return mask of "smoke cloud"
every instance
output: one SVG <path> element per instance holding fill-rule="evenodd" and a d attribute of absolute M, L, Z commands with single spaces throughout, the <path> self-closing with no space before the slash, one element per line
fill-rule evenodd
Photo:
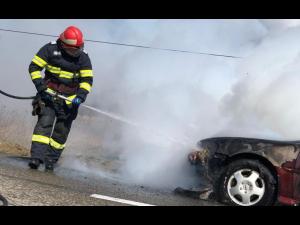
<path fill-rule="evenodd" d="M 243 59 L 235 59 L 143 49 L 91 43 L 87 42 L 85 46 L 92 60 L 95 76 L 94 87 L 85 104 L 120 115 L 140 125 L 132 126 L 91 111 L 81 108 L 78 119 L 74 123 L 65 151 L 60 162 L 62 166 L 102 176 L 116 176 L 120 179 L 140 184 L 163 187 L 172 187 L 195 184 L 196 180 L 190 179 L 191 170 L 186 157 L 199 139 L 215 136 L 240 136 L 276 139 L 297 139 L 299 129 L 297 117 L 300 110 L 297 103 L 299 81 L 298 75 L 300 45 L 298 39 L 300 33 L 299 20 L 42 20 L 0 20 L 0 27 L 49 34 L 59 34 L 67 25 L 76 25 L 82 29 L 86 39 L 102 40 L 151 46 L 241 56 Z M 1 84 L 1 89 L 19 95 L 32 95 L 35 91 L 28 74 L 27 68 L 33 56 L 42 45 L 51 40 L 47 37 L 32 36 L 0 32 L 1 48 L 0 61 L 3 72 Z M 0 97 L 1 109 L 14 114 L 1 113 L 1 122 L 17 117 L 25 132 L 18 136 L 12 132 L 7 136 L 17 142 L 30 148 L 31 133 L 36 119 L 30 116 L 30 103 L 20 102 Z"/>

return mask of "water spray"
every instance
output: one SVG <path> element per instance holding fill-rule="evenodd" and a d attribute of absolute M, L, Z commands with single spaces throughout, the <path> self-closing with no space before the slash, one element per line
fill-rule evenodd
<path fill-rule="evenodd" d="M 128 125 L 136 127 L 145 131 L 152 134 L 163 137 L 167 140 L 171 142 L 179 144 L 183 146 L 187 146 L 189 142 L 185 141 L 180 141 L 163 133 L 157 131 L 152 129 L 147 128 L 138 123 L 131 121 L 125 118 L 115 114 L 107 112 L 85 104 L 81 104 L 81 106 L 89 109 L 96 112 L 101 114 L 112 119 L 128 124 Z M 73 102 L 70 99 L 50 89 L 47 89 L 46 92 L 52 96 L 55 97 L 62 99 L 69 102 Z"/>

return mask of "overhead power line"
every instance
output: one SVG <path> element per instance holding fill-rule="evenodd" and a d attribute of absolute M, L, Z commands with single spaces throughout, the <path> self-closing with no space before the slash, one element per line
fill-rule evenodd
<path fill-rule="evenodd" d="M 233 58 L 236 59 L 242 58 L 242 57 L 230 55 L 220 54 L 211 53 L 203 52 L 191 51 L 175 49 L 167 48 L 161 48 L 148 46 L 131 44 L 121 43 L 117 42 L 113 42 L 97 40 L 93 40 L 85 39 L 85 42 L 89 42 L 106 44 L 123 46 L 132 47 L 142 48 L 147 49 L 159 50 L 176 52 L 185 53 L 195 54 L 212 56 L 219 57 Z M 57 35 L 53 35 L 40 33 L 31 32 L 15 30 L 8 29 L 4 29 L 0 28 L 0 31 L 10 32 L 27 34 L 32 35 L 45 36 L 58 38 L 58 36 Z"/>

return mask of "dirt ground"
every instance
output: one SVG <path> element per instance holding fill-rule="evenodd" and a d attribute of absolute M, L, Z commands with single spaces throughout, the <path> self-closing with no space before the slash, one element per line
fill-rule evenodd
<path fill-rule="evenodd" d="M 10 143 L 6 141 L 0 140 L 0 152 L 12 155 L 21 156 L 29 156 L 30 150 L 23 147 L 17 144 Z"/>

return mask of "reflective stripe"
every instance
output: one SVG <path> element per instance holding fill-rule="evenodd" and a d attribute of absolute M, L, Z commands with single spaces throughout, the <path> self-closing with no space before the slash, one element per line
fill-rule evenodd
<path fill-rule="evenodd" d="M 57 142 L 51 138 L 50 139 L 50 145 L 56 149 L 59 150 L 63 150 L 65 148 L 65 144 L 61 144 Z"/>
<path fill-rule="evenodd" d="M 55 67 L 50 65 L 47 65 L 46 70 L 52 73 L 54 73 L 59 74 L 61 70 L 59 67 Z"/>
<path fill-rule="evenodd" d="M 77 96 L 75 95 L 71 95 L 73 96 L 69 96 L 68 98 L 70 101 L 65 100 L 66 104 L 69 105 L 73 103 L 71 102 L 75 97 Z"/>
<path fill-rule="evenodd" d="M 74 75 L 75 74 L 70 72 L 64 71 L 60 71 L 59 79 L 60 78 L 73 79 Z"/>
<path fill-rule="evenodd" d="M 69 45 L 76 45 L 77 44 L 77 40 L 75 39 L 63 39 L 63 42 Z"/>
<path fill-rule="evenodd" d="M 31 75 L 31 79 L 34 80 L 35 79 L 42 78 L 41 72 L 39 71 L 35 71 L 30 74 Z"/>
<path fill-rule="evenodd" d="M 93 71 L 91 70 L 80 70 L 80 76 L 83 77 L 93 77 Z"/>
<path fill-rule="evenodd" d="M 50 140 L 48 137 L 40 135 L 37 135 L 33 134 L 32 139 L 33 142 L 37 142 L 45 144 L 49 144 Z"/>
<path fill-rule="evenodd" d="M 51 93 L 55 95 L 57 93 L 55 91 L 49 88 L 48 89 L 47 87 L 46 92 Z"/>
<path fill-rule="evenodd" d="M 32 62 L 33 62 L 39 66 L 43 68 L 47 65 L 47 62 L 43 60 L 43 59 L 36 55 L 35 55 L 33 59 L 32 58 Z"/>
<path fill-rule="evenodd" d="M 61 70 L 61 68 L 52 66 L 51 65 L 47 65 L 46 70 L 52 73 L 60 75 L 59 76 L 59 78 L 73 79 L 74 77 L 74 73 L 66 71 Z"/>
<path fill-rule="evenodd" d="M 80 88 L 87 90 L 89 93 L 91 90 L 91 85 L 89 83 L 85 82 L 81 83 L 80 84 Z"/>
<path fill-rule="evenodd" d="M 33 62 L 38 65 L 38 66 L 43 68 L 43 66 L 38 60 L 34 59 L 31 61 Z"/>

